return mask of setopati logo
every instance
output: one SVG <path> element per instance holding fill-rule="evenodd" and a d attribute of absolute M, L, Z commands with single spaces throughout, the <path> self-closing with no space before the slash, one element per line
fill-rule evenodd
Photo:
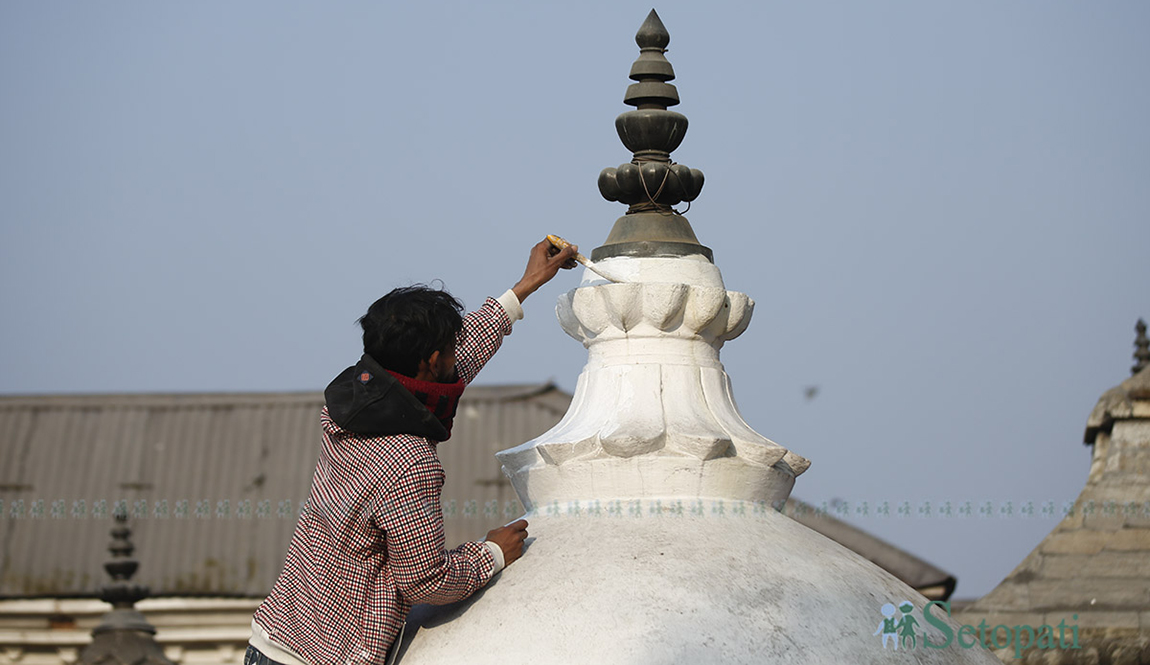
<path fill-rule="evenodd" d="M 919 619 L 914 616 L 914 605 L 906 599 L 898 604 L 886 603 L 880 609 L 882 618 L 873 636 L 881 635 L 883 648 L 904 649 L 940 649 L 957 647 L 967 649 L 977 646 L 987 649 L 1013 649 L 1013 656 L 1018 659 L 1027 649 L 1080 649 L 1077 624 L 1067 624 L 1064 618 L 1057 626 L 1045 625 L 1038 626 L 1024 625 L 1009 626 L 1002 624 L 991 627 L 984 619 L 977 625 L 961 625 L 957 631 L 941 617 L 951 615 L 950 602 L 928 601 L 922 612 L 923 621 L 936 629 L 941 635 L 927 634 Z M 1077 621 L 1079 615 L 1073 614 L 1072 619 Z"/>

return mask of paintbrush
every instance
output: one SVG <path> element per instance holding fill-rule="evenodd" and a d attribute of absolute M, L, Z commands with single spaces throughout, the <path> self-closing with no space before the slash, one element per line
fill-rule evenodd
<path fill-rule="evenodd" d="M 583 265 L 588 269 L 609 281 L 619 283 L 628 281 L 617 276 L 602 268 L 580 253 L 576 252 L 573 258 L 578 262 Z M 561 250 L 571 246 L 571 243 L 556 235 L 548 234 L 546 239 L 555 247 Z"/>

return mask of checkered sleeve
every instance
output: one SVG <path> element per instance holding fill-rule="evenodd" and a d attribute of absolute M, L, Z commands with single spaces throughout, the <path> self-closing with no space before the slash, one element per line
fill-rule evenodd
<path fill-rule="evenodd" d="M 509 335 L 511 331 L 511 320 L 504 308 L 494 299 L 488 298 L 481 308 L 464 316 L 463 327 L 456 340 L 456 366 L 461 380 L 465 383 L 469 384 L 500 347 L 504 336 Z"/>
<path fill-rule="evenodd" d="M 468 542 L 451 551 L 445 550 L 444 526 L 440 498 L 445 475 L 441 465 L 435 460 L 424 460 L 414 464 L 397 483 L 381 515 L 377 516 L 385 529 L 388 565 L 399 593 L 411 603 L 445 604 L 466 598 L 488 582 L 494 571 L 494 558 L 483 542 Z"/>

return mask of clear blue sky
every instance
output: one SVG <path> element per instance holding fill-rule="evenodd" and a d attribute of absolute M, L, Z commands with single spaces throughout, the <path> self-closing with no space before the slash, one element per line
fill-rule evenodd
<path fill-rule="evenodd" d="M 333 3 L 248 0 L 242 3 L 8 2 L 0 8 L 0 393 L 318 390 L 358 356 L 355 320 L 375 297 L 397 285 L 440 279 L 471 307 L 515 281 L 531 244 L 551 231 L 591 249 L 602 242 L 622 207 L 599 198 L 596 174 L 631 158 L 612 129 L 637 49 L 632 38 L 651 6 L 635 2 Z M 752 326 L 723 352 L 744 416 L 758 431 L 815 461 L 794 492 L 807 501 L 942 503 L 1065 502 L 1075 498 L 1088 472 L 1089 450 L 1080 443 L 1086 417 L 1101 392 L 1128 377 L 1135 319 L 1150 315 L 1150 4 L 1143 2 L 675 2 L 657 7 L 672 36 L 669 53 L 690 131 L 674 158 L 707 174 L 707 184 L 688 216 L 733 288 L 758 301 Z M 1051 518 L 871 517 L 853 521 L 958 575 L 960 597 L 988 592 L 1055 524 Z M 563 335 L 552 313 L 554 299 L 577 282 L 567 273 L 526 302 L 528 315 L 480 381 L 489 383 L 554 381 L 570 391 L 586 356 L 582 346 Z"/>

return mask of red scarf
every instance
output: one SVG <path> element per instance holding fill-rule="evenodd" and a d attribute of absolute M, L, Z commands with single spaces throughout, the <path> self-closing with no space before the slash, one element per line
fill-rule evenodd
<path fill-rule="evenodd" d="M 450 437 L 454 416 L 456 412 L 459 400 L 466 387 L 462 380 L 454 383 L 443 383 L 418 380 L 398 373 L 391 370 L 386 370 L 419 401 L 441 422 Z"/>

